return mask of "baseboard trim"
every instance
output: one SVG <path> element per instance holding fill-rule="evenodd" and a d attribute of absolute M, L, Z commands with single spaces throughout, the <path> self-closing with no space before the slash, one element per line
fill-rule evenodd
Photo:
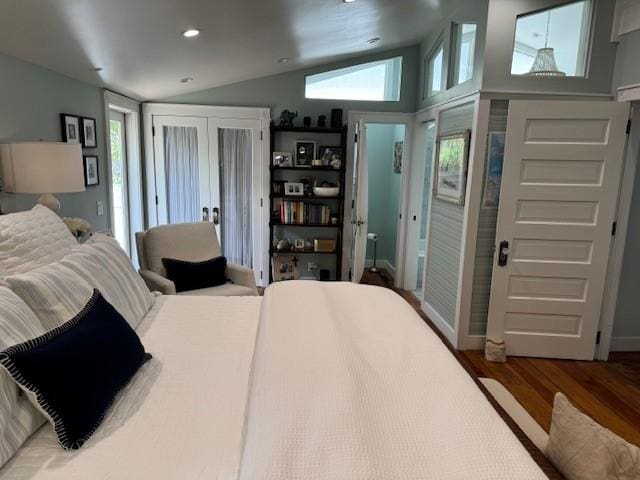
<path fill-rule="evenodd" d="M 454 328 L 452 328 L 436 310 L 428 303 L 423 301 L 421 305 L 423 311 L 444 336 L 447 338 L 454 348 L 458 349 L 457 340 Z"/>
<path fill-rule="evenodd" d="M 611 342 L 610 351 L 640 351 L 640 335 L 635 337 L 612 337 Z"/>

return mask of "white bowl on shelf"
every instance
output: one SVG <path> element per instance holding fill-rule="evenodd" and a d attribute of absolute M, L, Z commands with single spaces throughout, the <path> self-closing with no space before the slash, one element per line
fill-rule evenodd
<path fill-rule="evenodd" d="M 313 194 L 318 197 L 331 197 L 336 196 L 339 194 L 340 188 L 338 187 L 318 187 L 314 186 L 313 189 Z"/>

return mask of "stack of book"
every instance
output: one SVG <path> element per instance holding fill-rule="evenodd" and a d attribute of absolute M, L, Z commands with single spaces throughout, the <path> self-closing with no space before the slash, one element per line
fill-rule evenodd
<path fill-rule="evenodd" d="M 330 208 L 325 205 L 321 205 L 292 201 L 282 201 L 280 205 L 280 222 L 283 224 L 330 224 Z"/>

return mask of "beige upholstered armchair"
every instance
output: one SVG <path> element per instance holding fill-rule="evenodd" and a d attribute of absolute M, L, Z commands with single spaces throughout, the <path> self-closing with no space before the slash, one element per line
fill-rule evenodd
<path fill-rule="evenodd" d="M 176 294 L 175 284 L 166 277 L 166 272 L 162 262 L 162 258 L 170 258 L 187 261 L 197 262 L 207 260 L 221 255 L 221 250 L 213 224 L 206 222 L 190 223 L 158 226 L 143 232 L 136 232 L 136 241 L 140 266 L 140 273 L 150 290 L 161 292 L 168 295 Z M 177 293 L 181 295 L 232 296 L 251 296 L 258 295 L 253 271 L 249 268 L 233 264 L 227 264 L 226 276 L 233 282 L 218 286 Z"/>

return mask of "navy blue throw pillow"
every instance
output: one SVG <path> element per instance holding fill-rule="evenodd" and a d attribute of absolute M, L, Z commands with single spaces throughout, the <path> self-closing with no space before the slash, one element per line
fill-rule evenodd
<path fill-rule="evenodd" d="M 66 449 L 79 449 L 99 427 L 117 394 L 151 356 L 146 353 L 138 336 L 116 309 L 104 299 L 98 290 L 94 290 L 92 297 L 87 304 L 74 318 L 44 335 L 0 352 L 0 363 L 20 386 L 28 392 L 52 423 L 60 444 Z"/>
<path fill-rule="evenodd" d="M 162 258 L 162 262 L 167 274 L 167 278 L 175 283 L 176 288 L 176 292 L 181 292 L 213 287 L 225 284 L 227 281 L 226 275 L 227 259 L 223 256 L 219 256 L 211 259 L 199 262 L 192 262 L 168 258 Z"/>

